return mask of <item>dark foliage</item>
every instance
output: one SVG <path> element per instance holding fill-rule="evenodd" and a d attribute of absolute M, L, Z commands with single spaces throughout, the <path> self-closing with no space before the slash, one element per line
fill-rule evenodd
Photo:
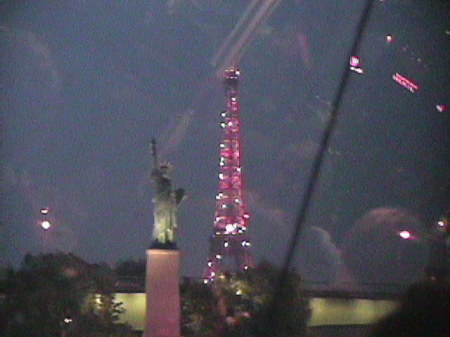
<path fill-rule="evenodd" d="M 116 264 L 114 271 L 119 277 L 138 277 L 143 278 L 145 277 L 146 269 L 146 262 L 143 258 L 139 260 L 130 260 L 120 261 L 120 262 Z"/>
<path fill-rule="evenodd" d="M 185 280 L 181 286 L 181 299 L 182 317 L 181 328 L 182 336 L 189 337 L 216 337 L 220 326 L 221 318 L 217 310 L 216 299 L 210 286 L 201 283 Z"/>
<path fill-rule="evenodd" d="M 113 274 L 107 266 L 89 264 L 71 254 L 46 254 L 37 256 L 27 255 L 24 260 L 19 270 L 9 270 L 4 285 L 5 300 L 3 304 L 5 316 L 4 336 L 13 337 L 43 336 L 50 337 L 78 337 L 129 336 L 130 330 L 128 326 L 118 323 L 119 315 L 123 310 L 121 303 L 114 303 L 114 279 Z"/>
<path fill-rule="evenodd" d="M 432 337 L 445 337 L 450 336 L 450 283 L 444 281 L 436 282 L 427 281 L 422 283 L 415 284 L 409 288 L 401 302 L 399 308 L 394 312 L 376 324 L 373 329 L 371 337 L 421 337 L 425 336 Z"/>
<path fill-rule="evenodd" d="M 269 264 L 265 263 L 254 269 L 238 275 L 227 274 L 219 276 L 212 285 L 207 285 L 195 283 L 186 283 L 182 289 L 183 305 L 183 328 L 184 336 L 198 336 L 245 337 L 256 337 L 262 335 L 266 326 L 267 312 L 272 301 L 279 274 L 279 270 Z M 283 305 L 282 312 L 278 315 L 282 318 L 278 323 L 278 330 L 279 336 L 286 336 L 293 337 L 306 335 L 306 323 L 310 316 L 309 302 L 302 290 L 302 283 L 300 278 L 297 274 L 289 273 L 285 288 L 281 293 Z"/>

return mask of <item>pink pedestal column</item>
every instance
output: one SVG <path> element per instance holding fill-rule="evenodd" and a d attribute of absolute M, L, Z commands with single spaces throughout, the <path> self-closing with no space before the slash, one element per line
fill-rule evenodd
<path fill-rule="evenodd" d="M 150 249 L 146 251 L 147 256 L 146 279 L 146 319 L 144 337 L 180 337 L 180 302 L 179 289 L 180 267 L 180 252 L 176 250 Z"/>

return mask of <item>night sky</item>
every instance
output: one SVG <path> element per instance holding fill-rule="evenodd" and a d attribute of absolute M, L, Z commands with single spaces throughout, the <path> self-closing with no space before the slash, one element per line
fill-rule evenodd
<path fill-rule="evenodd" d="M 226 107 L 222 85 L 210 61 L 243 13 L 250 0 L 84 1 L 1 1 L 0 5 L 0 80 L 2 191 L 1 198 L 0 265 L 18 265 L 27 252 L 69 251 L 90 262 L 105 262 L 113 266 L 119 260 L 144 258 L 150 243 L 153 224 L 150 142 L 156 136 L 161 157 L 174 163 L 173 184 L 186 189 L 188 196 L 179 211 L 179 239 L 184 275 L 201 276 L 207 259 L 218 183 L 220 112 Z M 308 280 L 335 281 L 343 263 L 342 251 L 359 227 L 377 225 L 417 231 L 431 227 L 450 205 L 450 162 L 449 111 L 445 108 L 450 102 L 450 9 L 448 1 L 415 1 L 389 0 L 375 1 L 358 53 L 362 74 L 351 71 L 337 121 L 295 262 Z M 251 223 L 249 231 L 256 261 L 267 260 L 281 265 L 323 127 L 344 68 L 348 66 L 347 56 L 364 1 L 288 0 L 282 1 L 268 20 L 260 25 L 239 64 L 242 73 L 240 88 L 244 166 Z M 413 94 L 391 78 L 396 72 L 418 83 L 419 89 Z M 41 207 L 51 208 L 48 216 L 54 226 L 45 233 L 39 225 Z M 387 233 L 369 238 L 394 247 Z M 416 260 L 425 253 L 415 248 L 410 258 Z M 381 259 L 388 261 L 389 247 L 383 247 Z"/>

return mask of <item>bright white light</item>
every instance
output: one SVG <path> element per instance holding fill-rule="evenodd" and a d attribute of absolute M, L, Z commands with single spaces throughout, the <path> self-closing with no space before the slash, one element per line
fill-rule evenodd
<path fill-rule="evenodd" d="M 219 173 L 219 179 L 221 179 L 221 181 L 224 177 L 225 176 L 221 173 Z"/>
<path fill-rule="evenodd" d="M 208 284 L 208 279 L 204 279 L 203 282 L 204 284 Z"/>
<path fill-rule="evenodd" d="M 231 224 L 227 224 L 225 228 L 226 232 L 231 232 L 236 228 Z"/>
<path fill-rule="evenodd" d="M 392 42 L 393 38 L 391 34 L 388 34 L 386 37 L 386 42 L 388 43 Z"/>
<path fill-rule="evenodd" d="M 217 259 L 221 259 L 223 257 L 219 254 L 217 254 L 216 257 Z"/>
<path fill-rule="evenodd" d="M 439 227 L 444 227 L 444 222 L 442 221 L 438 221 L 437 223 Z"/>
<path fill-rule="evenodd" d="M 245 241 L 241 241 L 243 242 L 241 243 L 243 247 L 249 247 L 251 245 L 249 241 L 243 240 Z"/>
<path fill-rule="evenodd" d="M 208 261 L 207 264 L 208 267 L 211 267 L 212 266 L 212 262 L 210 261 Z"/>
<path fill-rule="evenodd" d="M 405 231 L 401 231 L 398 233 L 401 238 L 404 239 L 411 239 L 412 237 L 412 236 L 411 232 L 404 230 Z"/>
<path fill-rule="evenodd" d="M 244 265 L 243 269 L 244 267 L 244 270 L 248 270 L 249 269 L 248 265 Z"/>
<path fill-rule="evenodd" d="M 350 70 L 351 70 L 359 74 L 362 74 L 363 73 L 363 69 L 359 67 L 352 67 L 351 65 Z"/>
<path fill-rule="evenodd" d="M 351 70 L 359 74 L 362 74 L 363 72 L 362 68 L 360 66 L 360 60 L 358 57 L 354 56 L 353 55 L 350 59 L 350 70 Z"/>
<path fill-rule="evenodd" d="M 211 277 L 213 277 L 217 274 L 216 273 L 212 271 L 210 274 Z"/>
<path fill-rule="evenodd" d="M 95 301 L 97 305 L 100 305 L 102 302 L 102 295 L 98 294 L 96 294 L 95 297 Z"/>
<path fill-rule="evenodd" d="M 44 221 L 41 223 L 41 227 L 45 230 L 47 230 L 51 227 L 51 223 L 48 221 Z"/>
<path fill-rule="evenodd" d="M 48 214 L 49 213 L 49 209 L 47 208 L 42 208 L 40 211 L 41 214 L 44 215 Z"/>
<path fill-rule="evenodd" d="M 224 243 L 224 247 L 226 248 L 230 245 L 229 244 L 226 240 Z"/>

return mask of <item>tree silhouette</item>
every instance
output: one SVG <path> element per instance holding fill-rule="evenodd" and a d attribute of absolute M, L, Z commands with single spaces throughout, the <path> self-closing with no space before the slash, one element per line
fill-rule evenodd
<path fill-rule="evenodd" d="M 218 276 L 212 285 L 208 284 L 191 283 L 185 284 L 182 292 L 183 304 L 183 328 L 184 336 L 201 336 L 207 337 L 211 336 L 230 337 L 255 337 L 260 336 L 266 326 L 267 312 L 272 302 L 280 270 L 267 263 L 263 263 L 256 268 L 237 275 L 226 273 Z M 281 293 L 283 304 L 282 312 L 278 313 L 280 318 L 278 325 L 279 336 L 287 336 L 294 337 L 306 335 L 306 323 L 310 316 L 309 302 L 302 290 L 302 281 L 296 273 L 289 273 L 285 287 Z"/>
<path fill-rule="evenodd" d="M 375 324 L 372 329 L 370 337 L 420 337 L 424 336 L 435 337 L 445 337 L 450 335 L 450 323 L 449 319 L 450 307 L 450 282 L 443 280 L 441 281 L 426 281 L 414 284 L 410 286 L 404 295 L 397 310 Z"/>
<path fill-rule="evenodd" d="M 121 303 L 114 303 L 114 279 L 112 271 L 106 266 L 90 264 L 71 254 L 58 253 L 35 256 L 29 255 L 25 257 L 19 270 L 9 270 L 4 284 L 5 299 L 4 303 L 5 315 L 5 324 L 4 335 L 9 337 L 18 336 L 79 337 L 130 336 L 130 328 L 123 324 L 118 324 L 118 316 L 123 310 Z"/>

